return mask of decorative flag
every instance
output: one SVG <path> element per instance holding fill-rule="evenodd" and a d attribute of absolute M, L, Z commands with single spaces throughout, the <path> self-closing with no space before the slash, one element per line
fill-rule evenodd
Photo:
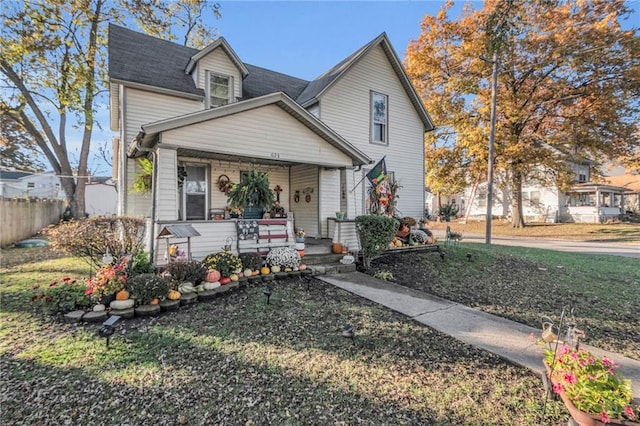
<path fill-rule="evenodd" d="M 385 156 L 365 175 L 369 180 L 373 186 L 377 186 L 387 178 L 387 172 L 385 160 Z"/>

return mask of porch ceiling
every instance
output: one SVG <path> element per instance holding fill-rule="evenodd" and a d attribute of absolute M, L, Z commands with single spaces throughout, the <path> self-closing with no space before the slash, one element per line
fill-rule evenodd
<path fill-rule="evenodd" d="M 178 148 L 176 153 L 180 157 L 186 157 L 199 158 L 211 160 L 216 160 L 233 163 L 237 163 L 237 162 L 249 164 L 271 165 L 278 166 L 288 166 L 304 164 L 316 164 L 327 168 L 326 164 L 318 164 L 313 161 L 313 158 L 304 158 L 308 161 L 301 162 L 297 162 L 269 159 L 256 159 L 255 157 L 234 155 L 202 151 L 190 149 Z"/>

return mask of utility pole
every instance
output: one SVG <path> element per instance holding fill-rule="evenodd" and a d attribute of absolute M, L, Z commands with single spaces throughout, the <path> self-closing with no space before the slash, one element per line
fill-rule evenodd
<path fill-rule="evenodd" d="M 491 245 L 492 219 L 493 189 L 494 169 L 494 159 L 495 129 L 496 115 L 497 93 L 498 63 L 497 53 L 494 53 L 491 61 L 493 66 L 492 81 L 492 90 L 490 124 L 489 149 L 488 162 L 488 171 L 487 204 L 486 221 L 485 242 L 487 245 Z"/>

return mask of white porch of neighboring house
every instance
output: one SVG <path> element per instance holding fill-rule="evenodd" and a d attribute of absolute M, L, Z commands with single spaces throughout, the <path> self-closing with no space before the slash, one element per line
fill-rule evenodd
<path fill-rule="evenodd" d="M 566 201 L 565 206 L 560 208 L 560 222 L 600 223 L 611 219 L 617 218 L 624 213 L 625 198 L 625 194 L 631 192 L 629 189 L 610 185 L 594 183 L 583 183 L 573 187 L 566 194 Z"/>
<path fill-rule="evenodd" d="M 186 241 L 155 238 L 164 227 L 175 224 L 189 224 L 201 235 L 190 239 L 191 257 L 198 260 L 213 252 L 221 250 L 233 238 L 232 251 L 237 253 L 236 219 L 220 219 L 227 204 L 227 195 L 218 187 L 218 181 L 227 178 L 232 182 L 240 182 L 242 173 L 254 169 L 269 173 L 271 188 L 275 190 L 281 206 L 287 214 L 287 232 L 292 243 L 294 229 L 304 228 L 307 238 L 331 238 L 328 218 L 335 217 L 335 211 L 344 210 L 351 219 L 356 214 L 354 202 L 345 195 L 354 184 L 355 171 L 372 160 L 281 92 L 256 98 L 145 125 L 130 146 L 127 155 L 132 158 L 148 155 L 154 162 L 153 190 L 147 201 L 150 212 L 148 246 L 153 248 L 155 262 L 161 264 L 165 261 L 166 243 L 177 244 L 186 250 Z M 188 172 L 183 182 L 178 182 L 178 167 Z M 141 203 L 140 196 L 130 195 L 126 202 Z"/>

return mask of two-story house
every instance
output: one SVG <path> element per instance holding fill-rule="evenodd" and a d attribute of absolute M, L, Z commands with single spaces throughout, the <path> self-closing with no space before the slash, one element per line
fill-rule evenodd
<path fill-rule="evenodd" d="M 168 224 L 189 224 L 201 235 L 190 244 L 194 259 L 220 249 L 228 237 L 235 235 L 233 220 L 211 220 L 228 202 L 219 182 L 239 182 L 245 172 L 255 169 L 267 172 L 280 204 L 288 214 L 289 228 L 304 228 L 309 237 L 331 237 L 331 219 L 339 209 L 351 219 L 366 212 L 366 184 L 360 183 L 368 170 L 384 156 L 388 169 L 402 186 L 397 206 L 403 215 L 421 217 L 424 204 L 424 133 L 435 128 L 386 35 L 382 34 L 311 82 L 245 63 L 222 37 L 200 51 L 143 34 L 112 24 L 109 28 L 109 66 L 111 129 L 118 133 L 114 150 L 118 187 L 118 213 L 147 217 L 149 222 L 149 245 L 157 251 L 160 247 L 154 237 Z M 129 188 L 139 170 L 136 159 L 141 157 L 153 160 L 153 189 L 149 195 L 134 194 Z"/>

